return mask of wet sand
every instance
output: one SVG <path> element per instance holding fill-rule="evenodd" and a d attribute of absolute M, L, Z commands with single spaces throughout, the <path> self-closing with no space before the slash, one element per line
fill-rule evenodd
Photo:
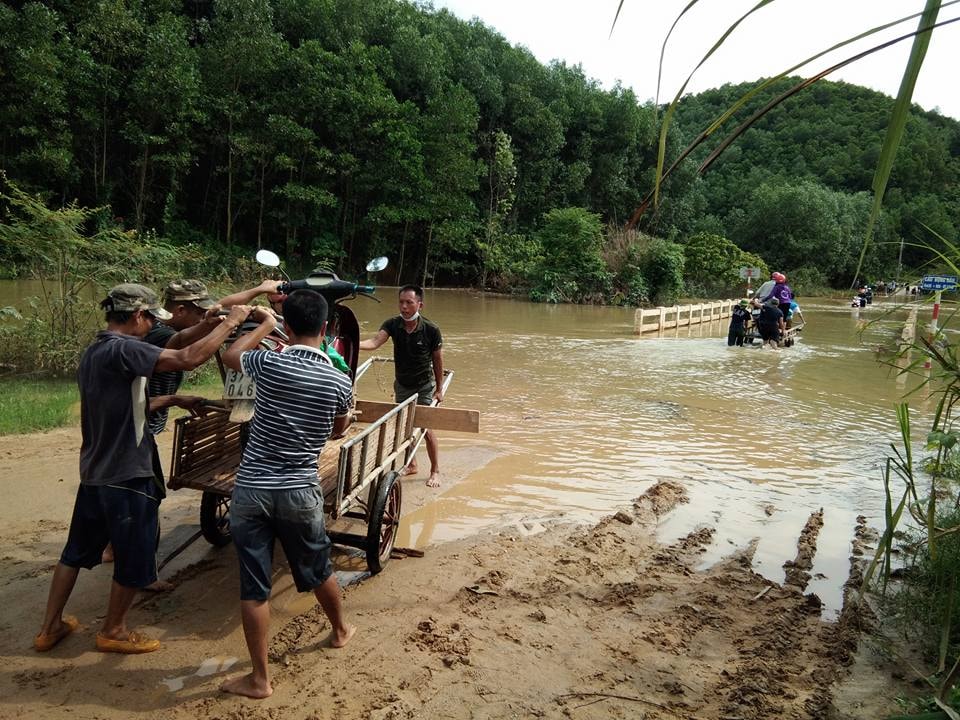
<path fill-rule="evenodd" d="M 893 708 L 889 672 L 856 651 L 857 616 L 846 612 L 837 623 L 822 621 L 818 598 L 805 590 L 821 518 L 812 513 L 780 583 L 773 583 L 750 569 L 754 545 L 734 548 L 711 568 L 696 569 L 714 530 L 707 524 L 672 542 L 657 543 L 655 527 L 687 498 L 682 484 L 659 483 L 617 513 L 589 526 L 513 527 L 427 548 L 424 558 L 393 559 L 384 572 L 346 587 L 345 607 L 360 631 L 345 649 L 322 646 L 329 629 L 310 595 L 297 595 L 280 553 L 275 567 L 270 654 L 275 694 L 260 702 L 224 695 L 217 690 L 222 680 L 250 669 L 240 626 L 236 561 L 232 547 L 216 550 L 200 540 L 172 562 L 162 576 L 176 584 L 172 593 L 140 596 L 131 614 L 132 625 L 162 639 L 162 650 L 145 656 L 97 654 L 93 647 L 109 588 L 110 566 L 83 572 L 66 611 L 79 617 L 82 627 L 47 654 L 35 653 L 30 643 L 38 628 L 52 570 L 64 542 L 77 481 L 78 429 L 72 428 L 42 434 L 0 438 L 0 475 L 4 501 L 0 510 L 0 718 L 126 718 L 143 712 L 159 718 L 528 718 L 874 718 Z M 162 555 L 193 532 L 199 494 L 181 490 L 164 501 Z M 404 479 L 405 513 L 435 502 L 439 493 L 423 487 L 423 477 Z M 445 487 L 458 483 L 470 470 L 472 449 L 466 447 L 446 457 Z M 336 562 L 344 580 L 357 578 L 358 560 L 340 555 Z"/>

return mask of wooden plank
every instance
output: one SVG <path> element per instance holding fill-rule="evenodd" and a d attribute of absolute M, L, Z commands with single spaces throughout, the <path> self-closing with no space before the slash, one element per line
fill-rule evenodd
<path fill-rule="evenodd" d="M 479 433 L 479 425 L 480 415 L 479 411 L 474 410 L 417 405 L 413 420 L 413 426 L 426 429 L 458 431 L 462 432 Z M 397 405 L 392 403 L 358 400 L 356 404 L 362 422 L 372 424 L 385 415 Z"/>

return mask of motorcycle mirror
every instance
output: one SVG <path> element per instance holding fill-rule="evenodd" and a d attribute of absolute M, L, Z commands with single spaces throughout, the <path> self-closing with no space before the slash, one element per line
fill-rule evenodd
<path fill-rule="evenodd" d="M 387 267 L 389 261 L 386 256 L 380 256 L 369 261 L 366 267 L 366 272 L 377 272 L 382 270 Z"/>
<path fill-rule="evenodd" d="M 278 255 L 271 251 L 264 249 L 262 249 L 257 251 L 255 258 L 257 262 L 263 265 L 271 267 L 279 267 L 280 263 L 280 259 Z"/>

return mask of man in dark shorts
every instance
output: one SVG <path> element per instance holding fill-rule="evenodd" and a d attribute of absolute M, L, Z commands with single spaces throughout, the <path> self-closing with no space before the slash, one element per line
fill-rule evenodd
<path fill-rule="evenodd" d="M 769 344 L 773 349 L 777 349 L 779 341 L 785 332 L 784 314 L 779 308 L 779 300 L 776 298 L 770 298 L 761 308 L 760 314 L 758 320 L 758 330 L 764 345 Z"/>
<path fill-rule="evenodd" d="M 439 404 L 443 398 L 443 374 L 442 337 L 439 328 L 420 314 L 423 304 L 423 289 L 416 285 L 406 285 L 399 290 L 399 315 L 384 321 L 377 334 L 373 338 L 359 342 L 359 348 L 363 350 L 375 350 L 382 346 L 389 337 L 393 340 L 395 375 L 394 389 L 396 402 L 401 402 L 416 394 L 420 405 Z M 426 484 L 431 487 L 440 487 L 440 474 L 438 441 L 433 430 L 426 430 L 427 450 L 431 465 L 430 474 Z M 417 464 L 415 456 L 408 466 L 405 474 L 417 474 Z"/>
<path fill-rule="evenodd" d="M 272 694 L 268 665 L 268 640 L 273 550 L 276 538 L 283 546 L 298 592 L 313 592 L 331 624 L 330 646 L 341 649 L 356 631 L 343 617 L 339 586 L 330 561 L 330 542 L 324 527 L 323 498 L 318 475 L 318 457 L 331 434 L 342 435 L 352 421 L 352 386 L 350 378 L 334 368 L 321 347 L 328 311 L 326 299 L 312 290 L 300 290 L 292 292 L 283 303 L 283 326 L 291 344 L 283 353 L 256 349 L 260 341 L 275 328 L 276 318 L 267 308 L 256 308 L 254 317 L 261 325 L 235 341 L 224 355 L 223 363 L 256 381 L 255 410 L 230 504 L 230 527 L 240 566 L 241 619 L 252 664 L 251 673 L 223 682 L 220 690 L 261 700 Z"/>
<path fill-rule="evenodd" d="M 159 348 L 180 349 L 202 338 L 221 322 L 216 313 L 221 307 L 210 296 L 206 286 L 199 280 L 181 279 L 169 282 L 163 292 L 164 308 L 169 317 L 163 320 L 155 319 L 153 326 L 142 340 Z M 148 428 L 155 437 L 165 429 L 168 417 L 168 411 L 171 406 L 190 407 L 192 412 L 205 401 L 201 396 L 177 396 L 184 377 L 184 372 L 179 370 L 164 372 L 155 372 L 149 377 L 148 386 L 151 412 L 148 418 Z M 250 298 L 244 303 L 240 293 L 226 298 L 228 305 L 246 304 L 262 291 L 262 286 L 242 293 L 243 298 Z M 160 490 L 161 500 L 164 495 L 164 474 L 159 454 L 154 454 L 154 474 Z M 159 579 L 143 589 L 155 592 L 171 591 L 174 585 L 164 580 Z M 112 545 L 108 545 L 103 554 L 103 562 L 112 562 L 114 558 Z M 271 289 L 277 284 L 273 281 Z"/>
<path fill-rule="evenodd" d="M 102 652 L 141 653 L 159 649 L 159 641 L 126 629 L 127 614 L 138 591 L 156 581 L 157 514 L 159 489 L 153 474 L 155 442 L 147 426 L 149 400 L 146 389 L 148 379 L 154 372 L 193 369 L 207 360 L 251 311 L 248 306 L 238 306 L 203 339 L 180 350 L 161 349 L 141 341 L 156 320 L 169 317 L 152 291 L 138 284 L 124 284 L 114 287 L 100 305 L 106 312 L 107 331 L 101 331 L 83 354 L 77 373 L 81 404 L 80 482 L 67 541 L 51 582 L 43 623 L 33 645 L 37 651 L 48 651 L 80 625 L 75 617 L 62 615 L 81 568 L 91 568 L 100 563 L 103 551 L 109 541 L 114 547 L 115 558 L 109 602 L 101 630 L 96 635 L 96 648 Z"/>

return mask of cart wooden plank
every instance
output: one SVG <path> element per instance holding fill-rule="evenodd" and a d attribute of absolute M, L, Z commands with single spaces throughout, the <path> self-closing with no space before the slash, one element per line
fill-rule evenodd
<path fill-rule="evenodd" d="M 241 424 L 230 422 L 228 413 L 216 413 L 201 418 L 187 417 L 180 418 L 175 422 L 174 455 L 168 486 L 172 490 L 185 488 L 218 493 L 226 495 L 231 494 L 242 455 L 240 440 Z M 355 424 L 349 428 L 345 437 L 328 441 L 318 459 L 318 477 L 325 497 L 331 497 L 338 481 L 338 466 L 340 445 L 361 432 L 363 428 Z"/>
<path fill-rule="evenodd" d="M 479 433 L 480 412 L 475 410 L 417 405 L 413 421 L 414 427 L 427 429 L 456 431 L 460 432 Z M 356 404 L 360 416 L 365 423 L 371 423 L 375 422 L 397 406 L 391 403 L 383 402 L 358 400 Z"/>

